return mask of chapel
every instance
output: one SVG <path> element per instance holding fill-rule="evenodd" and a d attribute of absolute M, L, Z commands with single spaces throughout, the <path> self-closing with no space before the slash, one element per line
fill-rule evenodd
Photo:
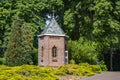
<path fill-rule="evenodd" d="M 54 16 L 53 16 L 51 20 L 50 21 L 50 22 L 40 35 L 38 35 L 38 65 L 40 66 L 44 66 L 42 67 L 46 66 L 53 67 L 58 67 L 62 65 L 68 64 L 68 37 L 61 28 L 55 19 Z"/>

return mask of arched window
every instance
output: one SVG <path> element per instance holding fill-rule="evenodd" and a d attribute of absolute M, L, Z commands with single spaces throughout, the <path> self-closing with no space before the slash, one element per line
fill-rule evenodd
<path fill-rule="evenodd" d="M 56 57 L 57 55 L 57 48 L 54 46 L 52 49 L 52 57 Z"/>
<path fill-rule="evenodd" d="M 67 49 L 67 45 L 65 43 L 65 52 Z"/>
<path fill-rule="evenodd" d="M 42 46 L 41 51 L 41 57 L 43 57 L 44 49 Z"/>
<path fill-rule="evenodd" d="M 41 62 L 43 62 L 44 50 L 43 45 L 41 48 Z"/>

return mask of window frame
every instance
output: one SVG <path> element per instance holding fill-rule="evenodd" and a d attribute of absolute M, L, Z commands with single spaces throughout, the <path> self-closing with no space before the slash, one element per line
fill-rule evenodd
<path fill-rule="evenodd" d="M 57 57 L 57 47 L 55 45 L 52 49 L 52 57 L 55 58 Z"/>
<path fill-rule="evenodd" d="M 42 45 L 41 50 L 41 56 L 40 54 L 41 58 L 41 62 L 43 62 L 44 52 L 44 47 Z"/>

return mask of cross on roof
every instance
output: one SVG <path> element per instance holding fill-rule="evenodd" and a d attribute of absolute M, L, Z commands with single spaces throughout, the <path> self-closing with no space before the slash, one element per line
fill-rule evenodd
<path fill-rule="evenodd" d="M 53 6 L 52 14 L 52 18 L 54 18 L 55 14 L 55 11 Z"/>

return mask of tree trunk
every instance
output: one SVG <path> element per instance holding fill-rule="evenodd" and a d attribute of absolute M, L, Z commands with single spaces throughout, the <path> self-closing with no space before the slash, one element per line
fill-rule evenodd
<path fill-rule="evenodd" d="M 79 28 L 79 19 L 76 13 L 74 16 L 75 22 L 75 26 L 74 27 L 72 36 L 73 40 L 78 40 L 80 35 L 79 30 L 80 26 Z"/>
<path fill-rule="evenodd" d="M 110 53 L 110 71 L 113 71 L 113 52 L 111 48 Z"/>

